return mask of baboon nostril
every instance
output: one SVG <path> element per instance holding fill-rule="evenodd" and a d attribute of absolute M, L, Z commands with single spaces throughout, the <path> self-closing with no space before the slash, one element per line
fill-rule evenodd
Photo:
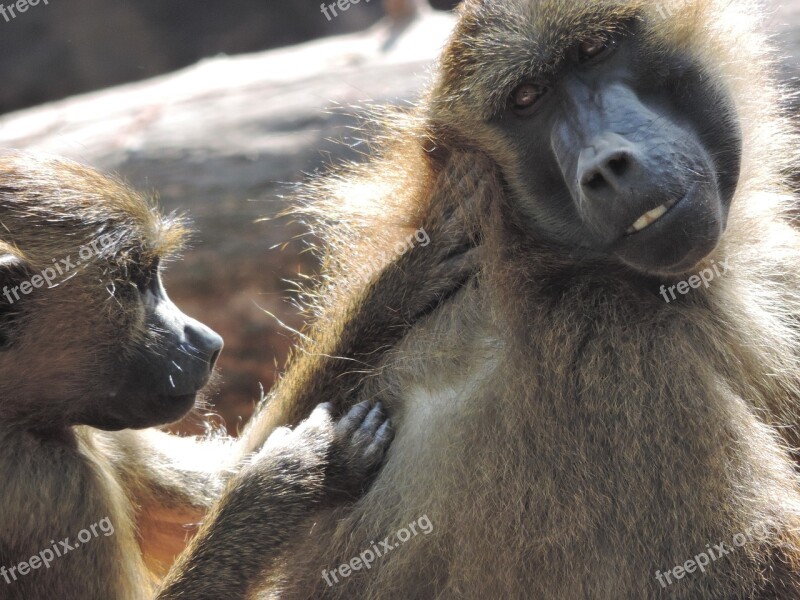
<path fill-rule="evenodd" d="M 623 155 L 613 158 L 608 161 L 608 167 L 615 175 L 620 176 L 624 174 L 628 166 L 628 162 L 627 158 Z"/>
<path fill-rule="evenodd" d="M 194 350 L 194 356 L 199 366 L 202 361 L 207 361 L 209 371 L 213 371 L 220 354 L 224 347 L 224 341 L 222 337 L 206 326 L 193 319 L 186 317 L 186 322 L 184 330 L 187 341 Z"/>
<path fill-rule="evenodd" d="M 599 189 L 605 185 L 606 181 L 602 174 L 598 171 L 595 171 L 584 176 L 582 183 L 583 186 L 593 190 Z"/>
<path fill-rule="evenodd" d="M 632 159 L 628 152 L 620 150 L 608 153 L 592 161 L 592 163 L 587 165 L 581 177 L 581 185 L 586 192 L 602 192 L 608 189 L 619 189 L 623 183 L 625 178 L 629 176 L 632 163 Z"/>
<path fill-rule="evenodd" d="M 213 371 L 213 370 L 220 355 L 221 351 L 217 349 L 211 356 L 209 362 L 209 370 Z"/>

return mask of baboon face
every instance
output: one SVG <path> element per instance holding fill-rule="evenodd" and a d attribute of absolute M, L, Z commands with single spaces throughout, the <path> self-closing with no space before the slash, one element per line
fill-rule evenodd
<path fill-rule="evenodd" d="M 80 264 L 77 249 L 64 255 L 75 267 L 74 276 L 62 265 L 63 275 L 55 273 L 55 266 L 44 273 L 56 286 L 22 287 L 27 282 L 34 281 L 36 270 L 7 257 L 4 272 L 0 275 L 3 291 L 2 351 L 0 355 L 0 371 L 3 375 L 2 391 L 4 398 L 15 393 L 27 398 L 32 409 L 40 411 L 46 405 L 49 419 L 69 425 L 81 424 L 108 430 L 157 426 L 177 420 L 191 409 L 200 390 L 208 383 L 223 345 L 221 337 L 204 325 L 182 313 L 167 295 L 161 280 L 158 257 L 145 259 L 117 256 L 120 250 L 112 245 L 108 249 L 112 256 Z"/>
<path fill-rule="evenodd" d="M 531 20 L 526 37 L 508 31 L 509 44 L 522 46 L 498 51 L 508 53 L 502 59 L 484 57 L 497 72 L 502 72 L 501 60 L 531 61 L 514 67 L 520 74 L 510 80 L 503 102 L 486 120 L 504 151 L 494 150 L 523 222 L 537 234 L 585 255 L 611 256 L 641 273 L 674 274 L 688 271 L 713 250 L 723 233 L 740 174 L 742 138 L 732 100 L 720 83 L 720 75 L 709 72 L 685 48 L 667 48 L 651 39 L 657 24 L 649 24 L 632 10 L 598 2 L 567 9 L 575 14 L 575 22 L 543 24 L 547 10 L 564 14 L 549 6 L 558 2 L 518 2 L 499 3 L 517 14 L 512 22 L 525 31 L 524 16 Z M 483 23 L 493 23 L 490 13 L 501 8 L 482 2 Z"/>
<path fill-rule="evenodd" d="M 23 283 L 33 281 L 35 271 L 22 263 L 11 268 L 12 259 L 7 258 L 4 272 L 0 277 L 4 294 L 0 371 L 3 375 L 2 391 L 4 397 L 16 393 L 29 400 L 32 411 L 40 411 L 46 406 L 49 420 L 68 425 L 88 425 L 107 430 L 150 427 L 173 422 L 187 413 L 194 405 L 198 392 L 208 383 L 223 345 L 221 337 L 201 323 L 185 315 L 168 297 L 161 280 L 158 257 L 143 263 L 129 257 L 121 262 L 99 260 L 87 265 L 70 278 L 58 277 L 54 287 L 20 288 Z M 80 269 L 77 250 L 66 256 Z M 21 417 L 28 420 L 23 403 Z"/>
<path fill-rule="evenodd" d="M 636 33 L 636 22 L 616 32 L 600 32 L 576 44 L 553 73 L 523 82 L 512 92 L 505 111 L 496 118 L 495 125 L 519 152 L 517 191 L 524 200 L 521 207 L 533 226 L 570 244 L 613 255 L 637 270 L 653 273 L 678 273 L 692 268 L 718 244 L 738 180 L 741 144 L 730 102 L 707 84 L 710 75 L 702 73 L 692 61 L 678 56 L 651 58 Z"/>
<path fill-rule="evenodd" d="M 142 428 L 165 424 L 176 420 L 185 415 L 194 405 L 198 392 L 208 383 L 223 346 L 223 339 L 208 327 L 183 313 L 169 298 L 163 285 L 157 259 L 152 265 L 140 268 L 137 264 L 127 282 L 127 289 L 117 292 L 119 300 L 134 308 L 132 321 L 133 331 L 144 333 L 132 340 L 133 346 L 123 355 L 114 357 L 112 369 L 117 375 L 110 380 L 105 400 L 87 407 L 78 417 L 82 423 L 103 429 Z"/>
<path fill-rule="evenodd" d="M 0 156 L 0 407 L 0 417 L 40 427 L 87 425 L 108 430 L 157 426 L 180 419 L 194 404 L 198 393 L 208 383 L 223 345 L 221 337 L 204 325 L 182 313 L 168 297 L 161 280 L 161 262 L 181 247 L 185 231 L 180 219 L 162 216 L 150 200 L 118 181 L 70 161 L 12 154 Z"/>

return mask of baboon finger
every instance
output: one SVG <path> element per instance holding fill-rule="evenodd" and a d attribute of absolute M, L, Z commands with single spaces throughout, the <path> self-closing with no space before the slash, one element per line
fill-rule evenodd
<path fill-rule="evenodd" d="M 379 400 L 373 407 L 364 421 L 358 432 L 372 440 L 379 428 L 386 418 L 383 405 Z"/>
<path fill-rule="evenodd" d="M 374 439 L 365 450 L 364 455 L 364 459 L 371 469 L 377 469 L 383 463 L 384 459 L 394 437 L 394 432 L 392 424 L 390 420 L 386 419 L 381 425 L 375 435 Z"/>
<path fill-rule="evenodd" d="M 394 437 L 394 429 L 391 421 L 388 417 L 381 425 L 374 437 L 373 441 L 368 449 L 368 452 L 384 453 L 391 443 Z"/>
<path fill-rule="evenodd" d="M 356 405 L 340 420 L 335 429 L 337 435 L 343 438 L 352 436 L 361 426 L 370 411 L 370 406 L 369 402 L 365 401 Z"/>

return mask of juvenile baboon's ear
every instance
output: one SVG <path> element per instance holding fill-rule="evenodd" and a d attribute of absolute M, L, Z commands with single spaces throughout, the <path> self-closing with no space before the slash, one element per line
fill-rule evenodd
<path fill-rule="evenodd" d="M 10 346 L 12 325 L 16 311 L 14 305 L 20 299 L 15 293 L 15 289 L 24 279 L 28 270 L 25 261 L 17 255 L 10 253 L 3 253 L 0 247 L 0 353 Z"/>
<path fill-rule="evenodd" d="M 0 241 L 0 282 L 13 281 L 17 279 L 27 271 L 27 266 L 22 258 L 10 252 L 5 252 Z"/>
<path fill-rule="evenodd" d="M 0 285 L 7 285 L 19 280 L 27 271 L 27 266 L 24 260 L 17 255 L 3 251 L 2 246 L 0 246 Z"/>
<path fill-rule="evenodd" d="M 0 269 L 3 269 L 7 267 L 14 267 L 22 263 L 21 259 L 13 254 L 8 253 L 0 254 Z"/>

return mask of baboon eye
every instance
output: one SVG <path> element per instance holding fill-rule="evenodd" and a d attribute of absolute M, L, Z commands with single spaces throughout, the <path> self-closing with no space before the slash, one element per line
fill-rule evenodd
<path fill-rule="evenodd" d="M 608 50 L 614 47 L 615 43 L 612 37 L 605 35 L 599 35 L 585 40 L 578 45 L 578 59 L 581 63 L 589 61 L 602 54 Z"/>
<path fill-rule="evenodd" d="M 521 112 L 525 112 L 537 104 L 542 97 L 547 93 L 548 89 L 546 86 L 532 83 L 527 83 L 518 87 L 512 94 L 511 99 L 511 104 L 514 111 Z"/>
<path fill-rule="evenodd" d="M 144 292 L 157 274 L 159 267 L 159 260 L 158 258 L 148 266 L 144 267 L 135 267 L 130 274 L 130 281 L 142 292 Z"/>

